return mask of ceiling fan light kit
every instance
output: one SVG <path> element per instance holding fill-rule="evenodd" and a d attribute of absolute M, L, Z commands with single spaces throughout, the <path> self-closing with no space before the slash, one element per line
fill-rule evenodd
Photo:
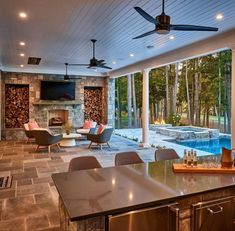
<path fill-rule="evenodd" d="M 155 18 L 150 15 L 142 9 L 139 7 L 134 7 L 135 10 L 143 17 L 148 21 L 154 24 L 155 26 L 155 30 L 150 31 L 133 38 L 133 39 L 137 39 L 148 36 L 155 33 L 162 34 L 168 34 L 171 30 L 184 31 L 218 31 L 218 28 L 213 27 L 209 27 L 193 25 L 183 25 L 185 24 L 179 25 L 181 24 L 174 25 L 170 24 L 170 16 L 166 15 L 164 11 L 165 4 L 165 0 L 163 0 L 162 3 L 162 13 Z"/>

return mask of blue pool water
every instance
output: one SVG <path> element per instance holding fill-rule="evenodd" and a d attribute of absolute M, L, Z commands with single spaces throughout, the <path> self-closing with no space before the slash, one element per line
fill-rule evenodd
<path fill-rule="evenodd" d="M 214 139 L 198 140 L 173 140 L 169 142 L 171 142 L 188 147 L 197 149 L 215 154 L 221 154 L 222 152 L 222 147 L 224 147 L 228 149 L 231 149 L 231 138 L 229 137 L 221 137 L 219 138 Z"/>

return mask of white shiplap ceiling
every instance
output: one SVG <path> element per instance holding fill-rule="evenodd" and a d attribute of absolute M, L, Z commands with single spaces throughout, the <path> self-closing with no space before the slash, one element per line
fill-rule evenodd
<path fill-rule="evenodd" d="M 8 71 L 46 73 L 65 74 L 64 62 L 75 63 L 88 63 L 92 55 L 92 45 L 89 39 L 97 39 L 96 50 L 96 55 L 98 59 L 105 59 L 108 66 L 111 66 L 114 70 L 134 63 L 175 49 L 226 31 L 235 27 L 235 0 L 166 0 L 165 7 L 166 14 L 171 15 L 171 24 L 191 24 L 216 27 L 219 27 L 219 32 L 189 32 L 173 31 L 168 35 L 159 35 L 155 34 L 138 40 L 132 40 L 132 38 L 143 33 L 155 29 L 153 25 L 142 18 L 132 7 L 137 6 L 142 8 L 154 17 L 161 13 L 161 0 L 58 0 L 0 0 L 0 58 L 1 64 L 0 69 Z M 68 74 L 87 75 L 99 75 L 99 72 L 82 67 L 69 67 Z M 27 60 L 28 56 L 34 56 L 42 58 L 40 65 L 36 66 L 27 65 Z M 26 12 L 28 16 L 25 20 L 19 19 L 18 14 L 22 11 Z M 214 16 L 221 12 L 224 16 L 223 20 L 217 21 Z M 22 48 L 18 45 L 20 41 L 26 41 L 26 46 Z M 169 35 L 175 35 L 174 41 L 169 39 Z M 19 53 L 25 53 L 25 57 L 20 57 Z M 147 49 L 146 46 L 155 46 L 151 49 Z M 130 53 L 134 53 L 134 57 L 129 57 Z M 19 64 L 25 64 L 22 69 Z M 116 61 L 115 65 L 111 62 Z"/>

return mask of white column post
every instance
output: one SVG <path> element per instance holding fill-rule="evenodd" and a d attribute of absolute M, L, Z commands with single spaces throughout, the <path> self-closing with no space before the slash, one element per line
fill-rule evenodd
<path fill-rule="evenodd" d="M 149 147 L 149 73 L 151 69 L 149 67 L 148 69 L 144 69 L 143 74 L 143 89 L 142 106 L 142 146 L 145 147 Z"/>
<path fill-rule="evenodd" d="M 231 90 L 231 148 L 234 149 L 235 149 L 235 48 L 232 48 L 232 64 L 231 71 L 232 69 Z"/>

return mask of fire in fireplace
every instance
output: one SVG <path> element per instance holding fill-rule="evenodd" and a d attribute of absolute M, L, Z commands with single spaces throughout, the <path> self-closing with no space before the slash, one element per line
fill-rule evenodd
<path fill-rule="evenodd" d="M 67 122 L 68 120 L 68 110 L 61 110 L 63 109 L 59 110 L 58 109 L 56 110 L 50 110 L 48 113 L 48 125 L 51 126 L 61 126 Z"/>

